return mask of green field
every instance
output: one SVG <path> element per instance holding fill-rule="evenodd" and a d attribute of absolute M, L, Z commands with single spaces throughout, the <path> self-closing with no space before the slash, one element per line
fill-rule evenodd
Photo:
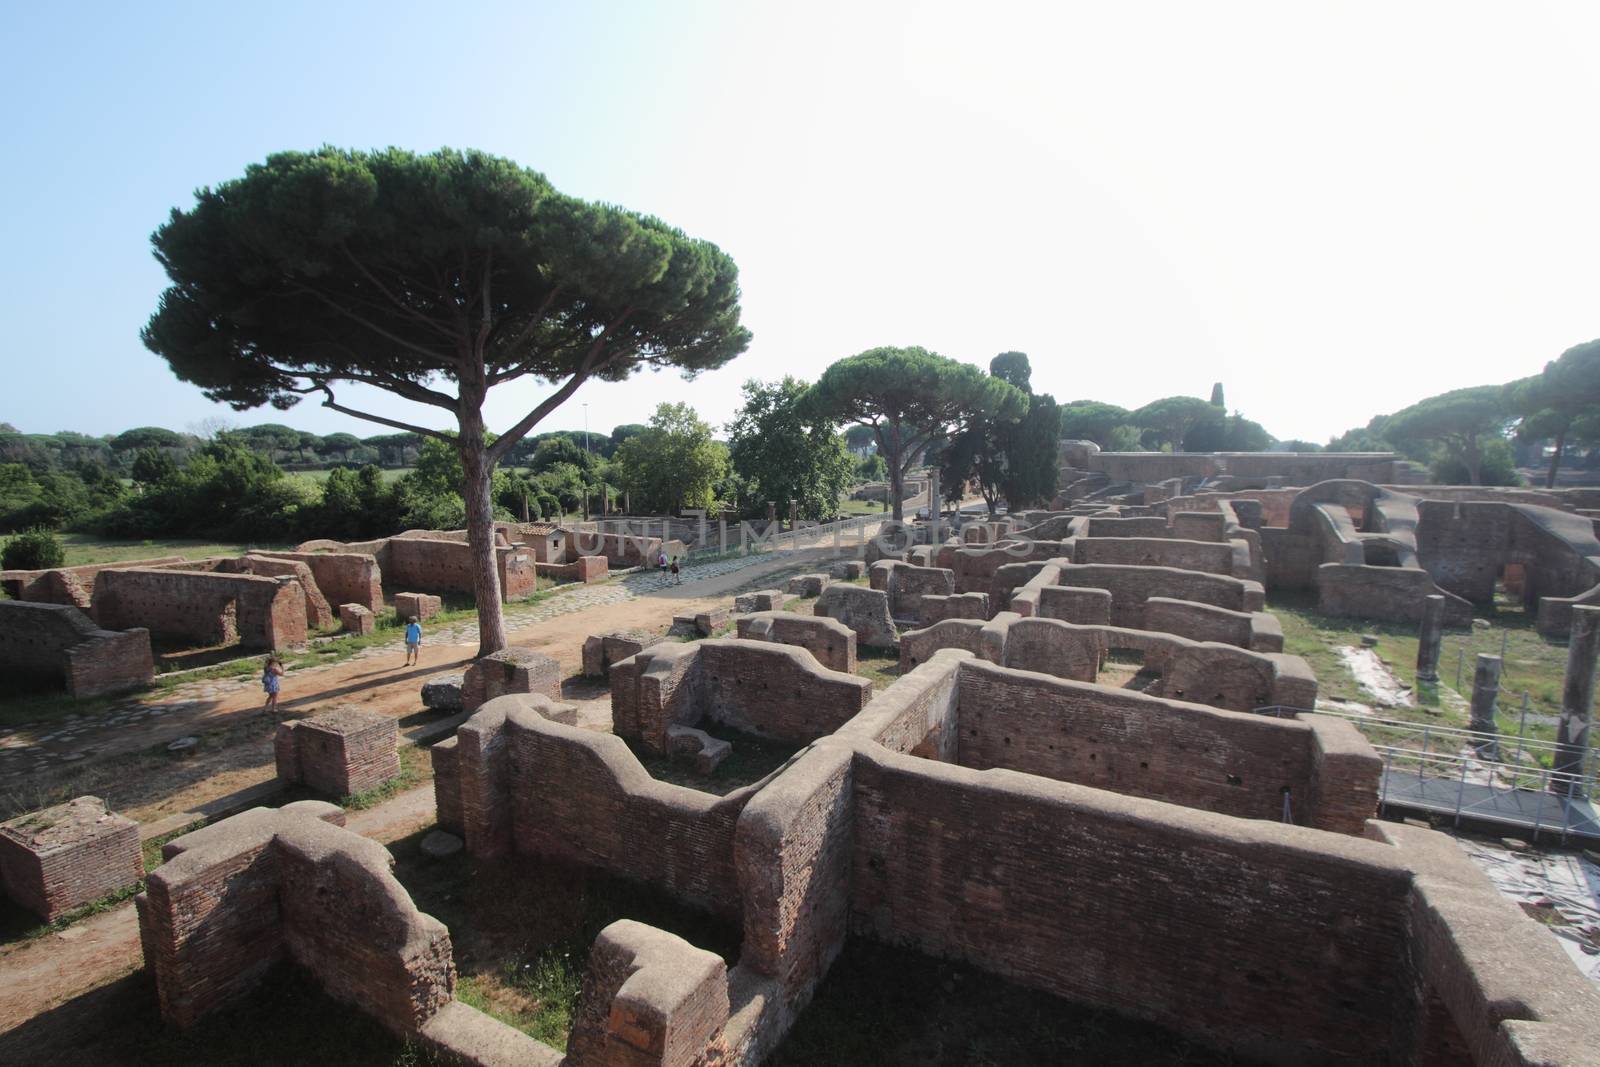
<path fill-rule="evenodd" d="M 196 539 L 168 539 L 133 541 L 116 541 L 100 539 L 88 534 L 64 533 L 59 535 L 65 551 L 65 566 L 119 562 L 166 556 L 181 556 L 192 560 L 215 556 L 236 556 L 253 549 L 282 550 L 291 549 L 291 545 L 267 543 L 225 543 Z"/>

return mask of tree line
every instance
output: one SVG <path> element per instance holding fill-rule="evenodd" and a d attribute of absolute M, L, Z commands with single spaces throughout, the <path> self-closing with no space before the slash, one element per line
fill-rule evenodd
<path fill-rule="evenodd" d="M 1338 451 L 1394 450 L 1429 466 L 1430 480 L 1437 484 L 1517 485 L 1523 482 L 1517 466 L 1544 466 L 1545 486 L 1555 486 L 1562 463 L 1574 461 L 1589 467 L 1600 466 L 1600 339 L 1573 346 L 1546 364 L 1541 373 L 1499 384 L 1457 389 L 1431 396 L 1391 414 L 1384 414 L 1333 439 L 1327 448 Z"/>

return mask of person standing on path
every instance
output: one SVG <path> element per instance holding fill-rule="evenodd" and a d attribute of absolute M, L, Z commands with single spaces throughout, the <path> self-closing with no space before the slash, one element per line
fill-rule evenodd
<path fill-rule="evenodd" d="M 422 629 L 417 617 L 408 617 L 405 632 L 406 656 L 405 666 L 411 666 L 416 664 L 422 639 Z"/>
<path fill-rule="evenodd" d="M 681 585 L 682 581 L 679 560 L 675 557 L 673 557 L 670 564 L 670 573 L 675 584 Z"/>
<path fill-rule="evenodd" d="M 262 675 L 262 684 L 266 697 L 264 712 L 268 714 L 276 714 L 282 677 L 286 673 L 283 663 L 274 653 L 266 658 Z"/>

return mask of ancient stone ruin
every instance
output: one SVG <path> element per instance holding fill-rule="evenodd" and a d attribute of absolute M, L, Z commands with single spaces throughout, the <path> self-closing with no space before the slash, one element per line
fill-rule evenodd
<path fill-rule="evenodd" d="M 69 802 L 22 815 L 0 825 L 0 887 L 11 900 L 47 922 L 134 885 L 145 875 L 137 822 L 109 811 L 103 799 L 84 795 Z"/>

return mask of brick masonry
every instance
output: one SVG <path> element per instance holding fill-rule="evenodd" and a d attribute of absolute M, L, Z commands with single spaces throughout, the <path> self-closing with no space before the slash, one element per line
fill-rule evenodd
<path fill-rule="evenodd" d="M 856 633 L 834 619 L 800 615 L 792 612 L 773 611 L 740 616 L 737 621 L 737 636 L 742 639 L 770 641 L 805 648 L 823 668 L 853 674 L 857 665 Z"/>
<path fill-rule="evenodd" d="M 277 776 L 287 782 L 301 783 L 327 796 L 342 797 L 366 792 L 400 774 L 398 722 L 390 716 L 355 708 L 342 708 L 310 718 L 290 720 L 279 724 L 274 740 Z"/>
<path fill-rule="evenodd" d="M 103 799 L 85 795 L 61 805 L 29 813 L 0 824 L 0 886 L 14 902 L 47 922 L 137 883 L 144 874 L 138 823 L 108 811 Z"/>
<path fill-rule="evenodd" d="M 536 693 L 558 701 L 561 694 L 561 668 L 559 662 L 551 657 L 529 649 L 512 647 L 474 661 L 465 671 L 462 694 L 464 711 L 472 712 L 487 701 L 506 694 Z"/>
<path fill-rule="evenodd" d="M 154 669 L 148 629 L 138 628 L 120 631 L 104 630 L 94 625 L 79 609 L 65 605 L 0 600 L 0 667 L 14 678 L 28 675 L 48 677 L 58 682 L 74 699 L 137 689 L 153 681 Z"/>
<path fill-rule="evenodd" d="M 394 609 L 397 616 L 402 619 L 413 619 L 425 621 L 443 610 L 442 600 L 439 596 L 425 593 L 403 592 L 394 595 Z"/>
<path fill-rule="evenodd" d="M 120 569 L 102 571 L 96 579 L 92 614 L 100 625 L 110 630 L 146 626 L 153 636 L 210 646 L 237 643 L 248 649 L 279 650 L 304 644 L 307 634 L 304 590 L 296 580 L 249 575 L 167 569 Z"/>

